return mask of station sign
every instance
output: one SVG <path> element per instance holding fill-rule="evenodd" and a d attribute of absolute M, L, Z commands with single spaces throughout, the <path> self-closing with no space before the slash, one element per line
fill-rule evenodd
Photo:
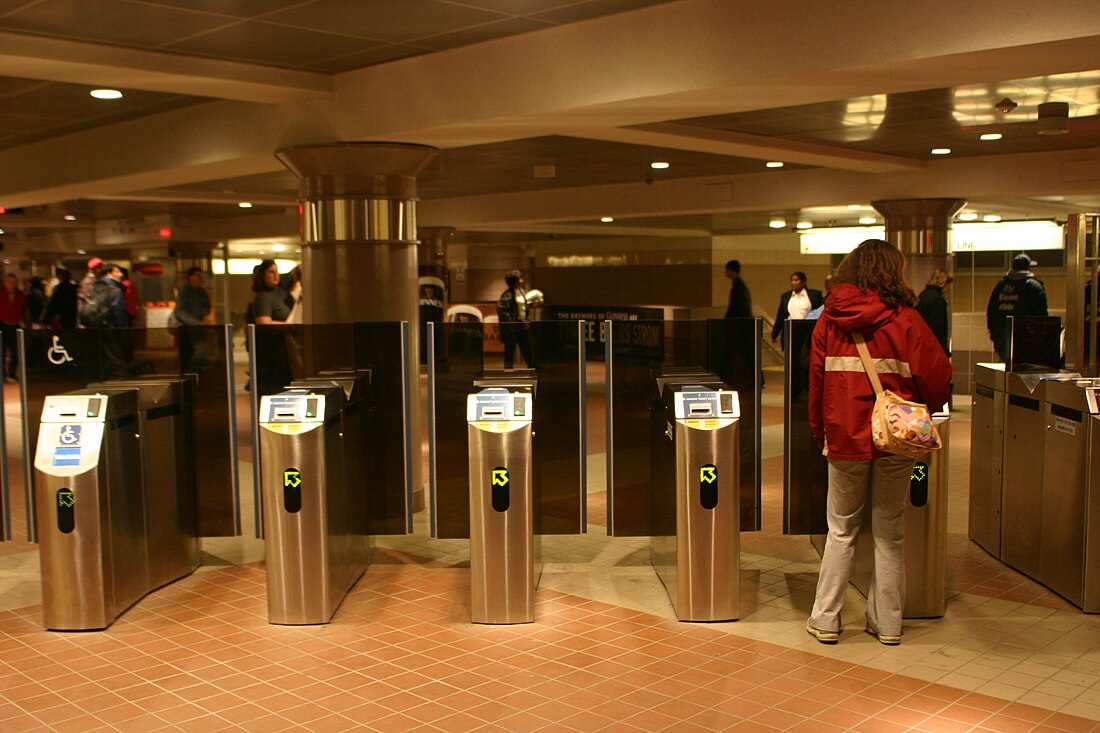
<path fill-rule="evenodd" d="M 1064 247 L 1063 228 L 1057 222 L 1047 221 L 1023 221 L 956 223 L 948 233 L 949 252 L 1058 250 Z M 885 239 L 885 228 L 881 226 L 865 227 L 835 227 L 807 230 L 800 233 L 800 253 L 805 254 L 847 254 L 866 239 Z"/>

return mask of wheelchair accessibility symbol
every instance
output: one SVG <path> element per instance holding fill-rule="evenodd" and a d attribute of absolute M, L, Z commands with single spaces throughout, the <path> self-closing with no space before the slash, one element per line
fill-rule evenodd
<path fill-rule="evenodd" d="M 58 435 L 58 443 L 63 446 L 78 446 L 80 443 L 80 435 L 81 425 L 62 425 Z"/>
<path fill-rule="evenodd" d="M 52 345 L 48 350 L 47 357 L 50 362 L 55 365 L 61 365 L 67 362 L 73 361 L 73 359 L 68 353 L 64 346 L 60 342 L 58 335 L 52 335 Z"/>

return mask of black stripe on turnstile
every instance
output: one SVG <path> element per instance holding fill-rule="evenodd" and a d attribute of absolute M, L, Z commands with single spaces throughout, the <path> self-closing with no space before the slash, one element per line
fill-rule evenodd
<path fill-rule="evenodd" d="M 978 395 L 984 396 L 990 398 L 994 398 L 994 390 L 991 388 L 984 385 L 976 385 L 976 391 Z"/>
<path fill-rule="evenodd" d="M 1037 411 L 1040 409 L 1040 403 L 1038 400 L 1017 395 L 1009 395 L 1009 404 L 1025 408 L 1026 409 Z"/>
<path fill-rule="evenodd" d="M 58 490 L 55 497 L 55 501 L 57 510 L 57 523 L 58 529 L 61 533 L 68 534 L 72 533 L 75 527 L 75 499 L 72 490 L 67 488 L 63 488 Z"/>
<path fill-rule="evenodd" d="M 1051 404 L 1051 413 L 1056 416 L 1071 420 L 1080 423 L 1083 419 L 1083 414 L 1081 411 L 1055 404 Z"/>
<path fill-rule="evenodd" d="M 171 404 L 158 407 L 152 408 L 147 411 L 147 419 L 151 420 L 178 415 L 183 411 L 179 404 Z"/>
<path fill-rule="evenodd" d="M 716 508 L 718 501 L 718 479 L 717 468 L 712 464 L 705 464 L 700 472 L 700 503 L 703 508 L 710 510 Z M 708 468 L 713 470 L 714 479 L 708 482 L 703 477 L 703 472 Z"/>

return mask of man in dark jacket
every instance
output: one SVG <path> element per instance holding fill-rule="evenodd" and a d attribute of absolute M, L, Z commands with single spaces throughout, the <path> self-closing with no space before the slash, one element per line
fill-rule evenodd
<path fill-rule="evenodd" d="M 500 335 L 504 348 L 504 369 L 513 369 L 515 352 L 517 345 L 527 367 L 533 368 L 529 330 L 526 292 L 522 286 L 524 281 L 519 270 L 512 270 L 505 274 L 505 280 L 508 287 L 500 296 L 497 305 Z"/>
<path fill-rule="evenodd" d="M 1031 273 L 1030 268 L 1036 264 L 1026 253 L 1021 253 L 1013 259 L 1012 268 L 993 289 L 987 305 L 987 328 L 995 350 L 1001 361 L 1007 362 L 1009 335 L 1006 322 L 1008 317 L 1048 316 L 1047 299 L 1043 283 Z"/>
<path fill-rule="evenodd" d="M 725 275 L 731 282 L 728 306 L 724 318 L 753 318 L 750 292 L 740 275 L 741 271 L 741 266 L 739 261 L 735 259 L 725 263 Z"/>
<path fill-rule="evenodd" d="M 944 289 L 953 281 L 953 277 L 944 270 L 936 268 L 930 276 L 927 286 L 918 296 L 917 310 L 928 325 L 939 342 L 945 353 L 950 357 L 949 336 L 949 328 L 950 322 L 949 305 L 944 294 Z"/>

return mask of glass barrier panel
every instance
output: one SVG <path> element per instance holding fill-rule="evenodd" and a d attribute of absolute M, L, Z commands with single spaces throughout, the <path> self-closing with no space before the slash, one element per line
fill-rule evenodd
<path fill-rule="evenodd" d="M 1010 356 L 1006 369 L 1013 372 L 1035 371 L 1046 372 L 1058 371 L 1062 366 L 1064 361 L 1061 351 L 1062 326 L 1060 317 L 1011 317 L 1007 318 L 1006 329 L 1010 337 L 1007 347 Z"/>
<path fill-rule="evenodd" d="M 785 450 L 783 530 L 785 534 L 823 534 L 827 532 L 826 505 L 828 478 L 828 464 L 812 437 L 809 421 L 808 404 L 810 343 L 817 320 L 789 320 L 785 321 L 783 338 L 785 366 L 784 435 Z"/>

